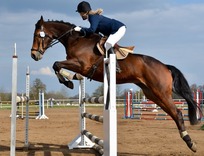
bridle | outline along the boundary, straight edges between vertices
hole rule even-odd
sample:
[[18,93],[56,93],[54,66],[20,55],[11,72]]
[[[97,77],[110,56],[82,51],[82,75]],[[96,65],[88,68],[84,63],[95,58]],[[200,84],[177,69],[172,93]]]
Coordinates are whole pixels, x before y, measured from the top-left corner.
[[[72,28],[64,33],[62,35],[55,39],[49,35],[50,34],[45,33],[44,28],[45,27],[41,26],[41,30],[39,34],[35,33],[34,36],[35,37],[39,38],[42,40],[38,41],[38,49],[32,48],[31,51],[38,51],[39,53],[43,55],[44,51],[45,51],[49,48],[60,42],[59,40],[66,35],[72,32],[74,29]],[[44,45],[44,41],[46,38],[50,38],[52,40],[45,48]],[[40,48],[40,44],[42,41],[42,51]]]

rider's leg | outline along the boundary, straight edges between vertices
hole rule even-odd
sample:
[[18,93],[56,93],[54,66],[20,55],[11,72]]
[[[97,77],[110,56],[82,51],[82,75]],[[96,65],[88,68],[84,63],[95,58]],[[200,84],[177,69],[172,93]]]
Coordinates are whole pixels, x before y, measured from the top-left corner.
[[[114,53],[114,52],[113,48],[116,43],[123,37],[126,31],[126,27],[125,26],[121,26],[123,27],[119,28],[117,32],[113,34],[110,35],[107,40],[105,44],[106,54],[107,57],[110,53]],[[121,72],[119,65],[116,59],[116,70],[117,72]]]

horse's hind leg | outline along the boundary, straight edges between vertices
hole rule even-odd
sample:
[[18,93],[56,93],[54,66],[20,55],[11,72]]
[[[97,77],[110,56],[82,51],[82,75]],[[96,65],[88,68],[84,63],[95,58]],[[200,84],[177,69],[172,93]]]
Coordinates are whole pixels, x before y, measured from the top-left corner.
[[143,85],[143,91],[146,96],[160,106],[166,113],[170,115],[175,122],[179,131],[181,137],[186,143],[189,148],[194,152],[196,152],[196,146],[194,142],[193,143],[190,137],[185,128],[183,116],[181,111],[177,109],[173,102],[173,100],[171,95],[169,92],[169,95],[163,94],[157,93],[159,92],[153,93],[153,91],[149,89],[145,86],[145,88]]
[[186,143],[189,148],[194,152],[196,152],[196,146],[194,142],[193,143],[189,135],[186,130],[184,123],[184,121],[182,113],[179,109],[177,109],[173,102],[173,100],[169,100],[171,101],[170,103],[167,99],[165,103],[163,102],[159,104],[159,102],[158,105],[160,105],[163,110],[170,115],[175,122],[179,131],[181,137]]
[[193,142],[192,141],[189,135],[186,130],[184,125],[184,121],[183,116],[181,111],[177,109],[177,115],[178,119],[175,120],[174,118],[174,120],[176,123],[180,133],[181,138],[185,141],[188,147],[194,152],[196,152],[196,144]]

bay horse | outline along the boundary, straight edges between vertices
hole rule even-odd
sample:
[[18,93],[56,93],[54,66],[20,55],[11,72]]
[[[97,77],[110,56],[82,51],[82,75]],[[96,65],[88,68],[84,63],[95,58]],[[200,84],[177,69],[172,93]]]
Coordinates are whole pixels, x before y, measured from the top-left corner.
[[[167,65],[152,57],[140,54],[130,54],[123,60],[119,60],[118,62],[122,72],[120,73],[116,73],[116,80],[117,84],[128,83],[133,83],[139,86],[143,91],[147,98],[153,101],[163,109],[166,113],[170,115],[175,122],[179,131],[181,137],[186,143],[189,148],[194,152],[196,152],[196,144],[191,139],[186,130],[182,113],[175,105],[172,98],[172,93],[174,92],[184,98],[188,104],[188,112],[190,124],[193,125],[200,123],[196,115],[197,105],[193,98],[189,85],[187,81],[179,69],[171,65]],[[80,74],[86,77],[90,77],[90,71],[94,71],[91,75],[91,79],[101,82],[103,82],[103,60],[99,62],[101,55],[96,47],[96,43],[102,38],[97,34],[93,34],[89,36],[82,36],[80,32],[75,32],[74,29],[75,25],[67,22],[59,21],[44,21],[42,15],[39,21],[36,23],[34,33],[33,43],[31,51],[31,56],[36,62],[42,59],[43,55],[48,48],[59,42],[65,47],[66,53],[66,60],[62,61],[57,61],[53,64],[53,68],[58,78],[60,83],[62,83],[68,87],[73,88],[71,79],[67,80],[60,74],[60,70],[63,68]],[[77,80],[77,74],[72,78]],[[97,63],[97,67],[95,70],[94,68]]]

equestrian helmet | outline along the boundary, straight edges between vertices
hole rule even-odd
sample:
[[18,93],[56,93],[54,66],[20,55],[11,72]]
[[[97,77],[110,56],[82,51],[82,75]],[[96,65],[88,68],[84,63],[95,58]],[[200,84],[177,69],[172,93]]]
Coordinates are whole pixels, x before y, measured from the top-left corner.
[[87,12],[91,10],[91,7],[89,3],[85,1],[83,1],[78,4],[76,12],[80,12],[78,13],[83,12]]

